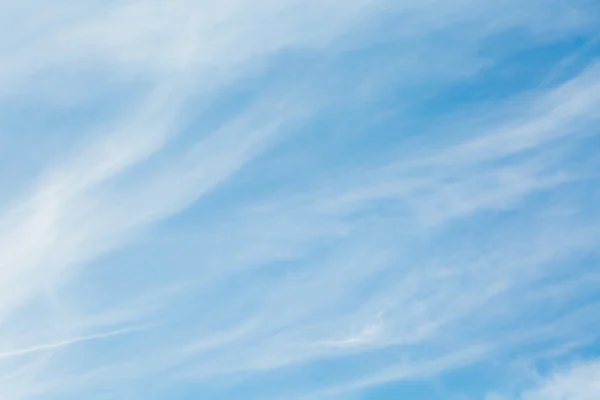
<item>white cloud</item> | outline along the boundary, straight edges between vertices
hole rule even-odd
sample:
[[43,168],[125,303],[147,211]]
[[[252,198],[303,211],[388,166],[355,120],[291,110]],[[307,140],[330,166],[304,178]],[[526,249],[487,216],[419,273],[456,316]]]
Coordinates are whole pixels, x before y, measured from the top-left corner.
[[576,364],[566,370],[558,371],[545,379],[537,388],[527,391],[520,396],[521,400],[592,400],[597,399],[600,395],[600,363],[592,361]]
[[[553,27],[547,22],[565,7],[558,1],[529,20],[523,13],[497,15],[515,4],[507,0],[491,6],[480,1],[387,3],[378,1],[172,1],[82,2],[73,7],[65,2],[40,7],[35,15],[22,6],[1,3],[0,20],[15,31],[0,42],[0,101],[20,99],[29,106],[56,111],[107,96],[104,88],[140,83],[144,88],[107,120],[93,121],[75,133],[73,149],[44,164],[39,177],[3,211],[0,221],[0,391],[7,400],[42,398],[133,377],[160,373],[167,379],[196,379],[290,367],[346,355],[362,355],[385,348],[407,356],[400,366],[387,359],[355,383],[332,390],[342,392],[397,379],[433,374],[481,358],[498,338],[480,325],[490,311],[503,313],[505,296],[554,273],[543,266],[568,254],[596,246],[598,216],[563,221],[527,219],[498,227],[508,237],[480,242],[476,236],[452,237],[453,224],[482,211],[512,210],[530,196],[579,179],[578,172],[569,167],[559,168],[573,153],[549,151],[545,146],[555,140],[573,140],[592,133],[599,105],[598,68],[591,68],[561,87],[536,95],[531,105],[521,102],[522,112],[506,106],[511,118],[480,128],[463,119],[455,125],[466,132],[458,144],[437,145],[410,159],[360,167],[341,178],[318,177],[306,186],[291,182],[280,192],[239,199],[232,205],[207,211],[217,217],[176,238],[171,253],[185,247],[185,267],[173,265],[170,279],[188,282],[150,306],[138,305],[117,312],[88,313],[85,306],[65,300],[80,283],[82,273],[101,259],[226,183],[326,105],[331,93],[313,104],[320,82],[311,69],[300,79],[257,95],[247,108],[212,132],[188,132],[187,110],[192,100],[204,105],[240,77],[254,73],[282,49],[310,50],[324,58],[362,42],[381,40],[381,32],[360,38],[350,35],[385,9],[396,22],[395,38],[412,40],[432,51],[456,53],[428,40],[456,28],[458,40],[468,31],[477,33],[456,52],[464,65],[478,65],[477,47],[488,35],[508,27],[524,26],[543,37],[586,28],[586,16],[576,12]],[[465,73],[427,67],[411,49],[399,79],[452,79]],[[163,313],[183,316],[185,327],[158,324],[138,335],[127,326],[150,313],[159,320]],[[131,297],[143,298],[143,288],[125,295],[101,280],[97,285],[119,303],[131,304]],[[91,351],[99,339],[109,339],[119,349],[84,358],[75,348]],[[208,298],[192,310],[177,301],[191,293]],[[126,261],[113,267],[123,281],[133,271]],[[485,333],[484,345],[472,347],[473,332]],[[162,293],[164,282],[157,278],[147,292]],[[165,238],[157,232],[144,252]],[[506,156],[524,157],[509,165],[500,164]],[[101,83],[80,77],[90,73],[103,78]],[[522,308],[534,311],[539,304],[532,300]],[[249,284],[234,283],[243,273]],[[134,273],[149,276],[145,266]],[[556,326],[551,315],[542,322]]]
[[[280,257],[295,263],[294,269],[277,278],[252,279],[239,292],[218,279],[214,281],[217,299],[227,297],[214,324],[234,324],[238,320],[257,319],[242,335],[226,335],[227,341],[195,354],[187,354],[183,369],[176,376],[198,379],[233,373],[251,373],[385,348],[408,355],[409,359],[402,368],[390,364],[352,384],[333,389],[335,393],[406,377],[417,377],[472,362],[503,347],[513,347],[527,341],[560,337],[568,325],[570,332],[586,325],[593,308],[567,322],[553,315],[542,317],[537,326],[514,322],[523,315],[543,307],[545,297],[531,297],[530,286],[555,275],[555,270],[547,266],[573,254],[594,248],[598,231],[597,216],[589,220],[550,218],[535,214],[519,223],[496,227],[497,233],[487,243],[469,235],[464,239],[441,236],[442,242],[430,248],[427,237],[440,228],[452,229],[452,222],[483,210],[514,210],[527,197],[578,178],[561,162],[571,152],[557,153],[544,147],[542,139],[536,156],[515,165],[493,168],[466,160],[456,169],[428,169],[426,174],[406,179],[401,163],[390,168],[378,168],[329,187],[247,206],[240,201],[237,209],[223,215],[224,220],[196,232],[200,261],[207,271],[221,277],[267,263]],[[396,207],[386,212],[386,219],[364,218],[382,201],[391,201]],[[362,283],[382,273],[388,278],[373,292],[359,290]],[[564,288],[564,301],[587,285],[584,279]],[[202,242],[216,232],[230,240],[216,247]],[[317,261],[312,255],[324,240],[330,241],[326,255]],[[557,165],[565,166],[559,179],[549,179]],[[494,323],[509,329],[510,335],[496,334]],[[477,351],[471,349],[473,338],[485,338]],[[436,225],[422,224],[422,217],[434,218]],[[449,202],[449,192],[466,201]],[[159,363],[180,363],[166,355]],[[542,284],[535,289],[541,293],[552,288]],[[423,202],[422,191],[428,192],[431,202]],[[413,203],[419,205],[417,216],[411,215]],[[510,311],[518,304],[521,311],[517,315]],[[451,348],[442,344],[451,337]],[[437,214],[443,206],[442,218]],[[412,160],[407,160],[411,172]]]

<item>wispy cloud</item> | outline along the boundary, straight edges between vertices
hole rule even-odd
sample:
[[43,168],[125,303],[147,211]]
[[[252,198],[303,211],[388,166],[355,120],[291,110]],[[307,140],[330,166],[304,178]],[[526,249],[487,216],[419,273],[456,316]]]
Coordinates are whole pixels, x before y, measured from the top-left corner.
[[[598,198],[595,147],[600,103],[599,67],[595,58],[560,83],[553,69],[550,83],[515,88],[510,94],[473,103],[442,99],[480,79],[526,49],[589,36],[598,22],[592,6],[582,3],[501,0],[493,4],[472,0],[447,2],[327,1],[174,1],[82,2],[78,5],[0,4],[0,23],[14,32],[0,41],[0,156],[6,185],[0,191],[0,393],[8,400],[69,398],[162,398],[166,393],[193,390],[196,397],[286,398],[343,395],[397,380],[426,378],[551,341],[575,340],[595,333],[594,269],[584,257],[595,258],[600,222],[594,199]],[[543,388],[524,395],[525,400],[543,398]],[[481,84],[491,94],[502,84]]]
[[552,400],[556,399],[579,400],[589,400],[597,398],[600,392],[599,380],[600,370],[597,362],[593,361],[589,362],[583,362],[571,365],[567,368],[557,371],[545,377],[538,377],[538,383],[532,388],[530,388],[515,396],[506,396],[495,394],[489,395],[485,400],[503,400],[511,398],[516,398],[526,400],[538,400],[545,399]]
[[597,363],[592,362],[588,364],[576,365],[570,370],[555,375],[551,377],[539,388],[526,392],[522,397],[527,400],[546,399],[579,399],[583,400],[596,398],[600,393],[600,381],[599,383],[600,370]]

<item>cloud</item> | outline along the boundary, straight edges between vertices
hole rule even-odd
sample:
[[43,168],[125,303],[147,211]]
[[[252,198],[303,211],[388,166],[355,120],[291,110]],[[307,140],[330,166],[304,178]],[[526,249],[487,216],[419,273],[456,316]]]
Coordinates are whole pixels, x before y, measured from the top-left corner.
[[[593,62],[566,82],[493,101],[491,107],[455,111],[448,105],[452,119],[429,114],[421,135],[432,138],[420,147],[402,123],[387,129],[395,132],[385,151],[373,145],[381,131],[369,110],[373,99],[385,98],[393,86],[400,94],[390,107],[414,114],[440,92],[471,79],[503,59],[484,55],[488,42],[503,33],[525,29],[524,42],[537,43],[587,33],[594,21],[584,7],[536,1],[517,9],[513,0],[488,3],[470,0],[452,2],[316,1],[171,1],[148,1],[61,3],[30,13],[21,5],[2,4],[0,21],[16,29],[0,43],[0,101],[26,117],[0,122],[8,133],[0,134],[8,166],[37,145],[21,138],[32,130],[66,145],[55,152],[39,154],[15,185],[2,190],[0,222],[0,390],[7,400],[81,397],[104,391],[106,398],[144,398],[144,380],[159,398],[171,387],[194,385],[201,392],[219,386],[224,396],[262,398],[344,394],[396,380],[435,376],[532,342],[585,334],[597,327],[588,321],[597,304],[584,297],[593,290],[585,280],[572,280],[567,287],[563,275],[578,254],[592,253],[597,244],[599,216],[589,198],[596,198],[594,160],[586,151],[586,141],[595,137],[599,103],[598,66]],[[311,382],[303,382],[302,371],[335,371]],[[393,57],[369,53],[372,49],[395,44]],[[552,309],[543,311],[548,298],[554,301]],[[569,330],[562,311],[569,309]],[[339,136],[335,126],[349,127]]]
[[141,328],[128,328],[130,329],[125,329],[82,337],[71,338],[54,343],[43,344],[28,348],[23,349],[11,350],[7,352],[0,352],[0,358],[16,357],[46,350],[52,350],[57,349],[81,342],[106,338],[131,332],[139,331]]
[[[363,186],[355,175],[347,188],[341,183],[290,197],[248,206],[238,200],[235,211],[225,212],[223,221],[195,231],[190,239],[199,245],[199,261],[213,283],[207,306],[200,306],[199,315],[211,315],[209,305],[227,298],[211,322],[219,326],[230,324],[237,333],[236,321],[255,320],[242,334],[225,334],[226,340],[195,353],[189,350],[183,359],[174,360],[167,354],[156,363],[177,366],[175,376],[203,380],[220,375],[256,373],[351,355],[369,357],[384,348],[388,354],[376,369],[340,391],[355,389],[401,378],[428,375],[420,370],[438,372],[476,361],[491,353],[532,340],[548,340],[563,334],[557,327],[583,327],[595,307],[566,323],[556,315],[539,314],[538,326],[518,321],[528,312],[539,312],[545,298],[528,298],[533,288],[541,293],[550,287],[543,282],[561,271],[550,267],[573,254],[594,248],[597,235],[596,217],[586,223],[573,216],[547,219],[547,207],[536,208],[536,213],[507,223],[495,222],[496,234],[483,241],[474,234],[452,237],[457,221],[487,210],[492,212],[518,210],[529,196],[559,189],[580,177],[566,167],[557,180],[547,178],[571,151],[557,152],[540,144],[541,155],[507,166],[486,167],[467,161],[467,167],[434,169],[423,175],[404,176],[402,166],[394,163],[393,168],[378,168],[366,174]],[[267,268],[274,256],[294,267],[279,266],[282,272],[261,272],[255,267]],[[395,207],[385,212],[386,220],[372,214],[383,201],[395,201]],[[566,300],[584,286],[584,279],[565,289]],[[471,352],[470,347],[474,338],[486,338],[479,351]],[[208,335],[212,324],[204,318],[200,332],[192,336]],[[410,358],[401,369],[391,361],[401,354]],[[239,286],[231,276],[245,270],[244,285]],[[217,244],[206,238],[216,233],[230,241]],[[314,259],[322,243],[329,243],[323,256]],[[428,191],[433,202],[424,201],[422,191]],[[435,248],[426,242],[439,234]],[[377,283],[376,288],[363,287],[365,281]],[[450,202],[450,192],[459,199],[471,200]],[[517,314],[510,312],[517,303],[522,311]],[[418,213],[413,213],[413,204],[419,204]],[[510,335],[498,333],[509,328]],[[368,182],[379,182],[374,189]],[[268,246],[274,239],[273,251]],[[411,160],[406,161],[411,172]]]
[[600,393],[600,369],[597,363],[591,362],[591,363],[574,366],[571,370],[553,376],[539,388],[525,393],[522,397],[527,400],[546,399],[550,400],[555,399],[580,400],[584,400],[596,398]]
[[[600,380],[599,382],[600,371],[598,363],[594,360],[590,360],[573,364],[566,368],[562,368],[543,378],[541,378],[536,387],[529,389],[518,395],[518,399],[529,400],[553,400],[557,399],[566,400],[585,400],[597,398],[600,392]],[[498,395],[490,395],[488,400],[503,400],[509,398]]]

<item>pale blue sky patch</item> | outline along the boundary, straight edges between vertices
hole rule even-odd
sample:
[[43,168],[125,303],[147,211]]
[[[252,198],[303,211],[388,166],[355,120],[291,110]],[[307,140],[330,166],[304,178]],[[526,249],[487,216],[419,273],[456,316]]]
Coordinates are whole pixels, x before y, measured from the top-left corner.
[[214,0],[40,2],[0,2],[0,223],[0,396],[1,400],[130,399],[270,399],[587,400],[600,398],[599,239],[600,10],[596,2],[581,0],[482,1],[294,0]]

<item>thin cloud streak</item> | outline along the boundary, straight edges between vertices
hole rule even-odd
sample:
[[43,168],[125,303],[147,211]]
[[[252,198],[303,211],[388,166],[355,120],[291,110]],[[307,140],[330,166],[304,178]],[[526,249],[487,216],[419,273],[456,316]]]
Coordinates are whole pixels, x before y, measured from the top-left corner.
[[128,328],[86,336],[70,338],[68,339],[52,343],[34,345],[27,348],[8,351],[9,352],[0,352],[0,358],[7,358],[20,356],[49,350],[55,350],[78,343],[95,340],[99,340],[112,337],[148,329],[148,327],[131,327],[133,328]]

